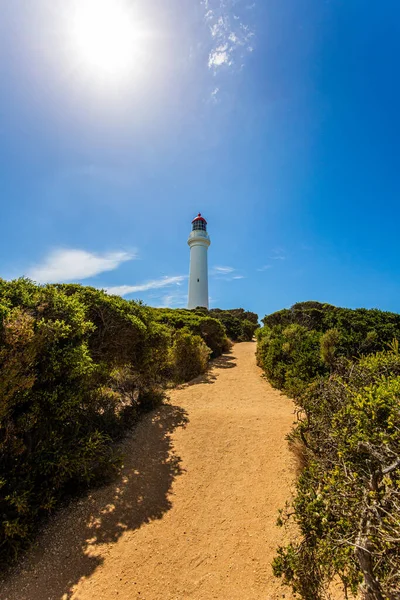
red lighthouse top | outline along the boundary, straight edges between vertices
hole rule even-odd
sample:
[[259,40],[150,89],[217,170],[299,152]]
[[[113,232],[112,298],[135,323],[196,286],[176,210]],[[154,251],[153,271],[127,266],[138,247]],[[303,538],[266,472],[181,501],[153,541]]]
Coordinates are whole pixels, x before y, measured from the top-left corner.
[[194,218],[192,222],[192,223],[196,223],[194,222],[199,221],[205,223],[207,226],[207,221],[202,217],[201,213],[198,213],[197,217]]
[[193,219],[192,224],[192,231],[207,231],[207,221],[202,217],[201,213],[198,213],[198,216]]

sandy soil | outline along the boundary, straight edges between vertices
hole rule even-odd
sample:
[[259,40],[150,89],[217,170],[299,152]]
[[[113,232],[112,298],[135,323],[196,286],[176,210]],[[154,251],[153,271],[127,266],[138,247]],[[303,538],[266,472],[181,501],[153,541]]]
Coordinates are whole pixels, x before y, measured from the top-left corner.
[[293,406],[290,400],[270,387],[255,364],[255,343],[235,345],[232,353],[217,360],[208,374],[171,393],[169,403],[146,417],[124,443],[126,457],[124,470],[118,482],[96,491],[59,512],[40,537],[38,545],[29,554],[22,570],[2,585],[0,600],[86,600],[135,599],[150,600],[211,599],[236,600],[292,598],[290,591],[273,578],[270,564],[276,547],[284,538],[285,532],[275,526],[278,510],[290,497],[294,471],[294,460],[288,449],[285,437],[293,422]]

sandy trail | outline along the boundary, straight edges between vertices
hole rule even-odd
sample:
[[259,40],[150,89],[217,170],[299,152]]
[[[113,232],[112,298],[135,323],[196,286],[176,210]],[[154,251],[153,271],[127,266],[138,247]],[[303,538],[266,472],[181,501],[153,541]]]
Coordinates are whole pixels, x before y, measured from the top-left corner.
[[292,598],[288,589],[283,589],[273,577],[270,564],[277,545],[284,540],[284,531],[275,526],[278,510],[290,496],[294,472],[293,459],[284,440],[293,420],[293,403],[268,385],[255,363],[255,343],[243,343],[235,346],[232,353],[217,360],[208,374],[171,393],[169,403],[145,417],[124,444],[126,455],[125,466],[118,482],[96,491],[58,513],[40,537],[38,546],[29,553],[22,570],[1,586],[0,600],[101,600],[120,599],[165,600],[198,599],[238,600]]

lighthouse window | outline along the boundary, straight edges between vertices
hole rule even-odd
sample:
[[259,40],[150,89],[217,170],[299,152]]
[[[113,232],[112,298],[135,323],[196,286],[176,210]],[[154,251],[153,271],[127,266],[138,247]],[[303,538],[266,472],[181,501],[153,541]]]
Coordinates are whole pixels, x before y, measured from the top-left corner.
[[193,223],[193,231],[197,230],[201,230],[206,231],[206,225],[204,221],[198,220]]
[[198,277],[197,282],[199,282],[200,281]]

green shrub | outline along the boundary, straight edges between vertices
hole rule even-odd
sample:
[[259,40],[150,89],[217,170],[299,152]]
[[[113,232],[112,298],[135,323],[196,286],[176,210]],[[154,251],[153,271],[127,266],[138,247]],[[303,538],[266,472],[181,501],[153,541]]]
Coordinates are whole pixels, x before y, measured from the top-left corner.
[[264,326],[257,334],[258,345],[257,352],[257,362],[264,370],[270,382],[276,387],[294,396],[299,395],[310,382],[324,374],[327,370],[321,359],[320,352],[320,342],[321,334],[297,324],[292,324],[283,329],[280,325],[271,329]]
[[265,326],[273,329],[279,326],[283,328],[292,324],[297,324],[308,329],[323,333],[331,329],[337,329],[341,335],[341,339],[337,354],[349,357],[358,356],[366,352],[370,353],[384,350],[387,344],[394,338],[400,338],[400,315],[395,313],[381,311],[376,309],[350,309],[337,307],[312,301],[294,304],[290,309],[282,310],[267,316],[262,321]]
[[238,341],[242,333],[242,326],[241,322],[239,318],[234,316],[230,313],[226,311],[211,311],[211,314],[222,323],[226,331],[228,338],[235,342]]
[[[323,598],[330,582],[338,575],[346,588],[356,593],[361,581],[365,598],[395,598],[400,585],[400,542],[397,534],[400,524],[400,434],[400,378],[398,374],[400,361],[382,353],[363,361],[360,367],[351,368],[346,377],[337,376],[322,382],[302,399],[302,407],[306,415],[299,425],[308,449],[309,463],[298,481],[294,505],[295,517],[303,538],[297,543],[281,549],[274,564],[276,574],[281,576],[306,598]],[[387,371],[388,362],[394,365],[394,374]],[[306,563],[308,567],[306,572],[302,566]],[[368,374],[368,364],[373,367]],[[365,387],[365,378],[370,382]],[[304,592],[310,588],[309,596]]]
[[38,518],[56,506],[68,486],[71,491],[90,483],[102,473],[108,475],[114,468],[117,460],[110,449],[109,425],[106,413],[100,417],[104,396],[98,382],[102,379],[100,367],[94,363],[89,351],[88,338],[93,331],[93,326],[86,318],[84,308],[76,298],[67,296],[53,287],[35,289],[28,282],[25,306],[13,307],[22,297],[16,294],[24,284],[19,282],[15,285],[2,283],[0,289],[7,308],[3,317],[0,336],[0,476],[2,483],[0,509],[3,519],[0,528],[0,547],[2,552],[14,551],[30,537]]
[[90,287],[72,284],[38,286],[26,279],[8,282],[0,280],[0,515],[0,560],[14,555],[30,541],[41,518],[56,508],[61,500],[111,476],[119,466],[120,460],[113,444],[137,419],[141,412],[151,409],[162,401],[164,387],[170,382],[187,381],[206,370],[210,354],[217,356],[230,347],[223,324],[207,314],[199,315],[192,311],[154,309]]
[[[220,356],[229,346],[225,329],[220,321],[205,314],[198,309],[195,311],[180,309],[156,309],[152,308],[151,312],[155,320],[168,326],[173,330],[179,330],[184,328],[195,335],[199,335],[210,349],[212,358]],[[207,309],[203,309],[205,313]]]
[[258,327],[258,325],[253,323],[250,321],[246,319],[244,319],[241,323],[241,333],[239,339],[239,341],[246,342],[246,341],[250,341],[253,339],[255,332]]
[[178,382],[183,382],[188,381],[193,378],[206,371],[210,354],[210,350],[200,336],[195,336],[184,328],[176,332],[171,354],[172,354],[172,361],[175,377]]
[[341,579],[345,592],[360,593],[365,600],[396,599],[400,588],[400,459],[400,363],[399,346],[396,340],[389,342],[388,337],[399,329],[399,315],[375,311],[341,309],[316,303],[295,305],[290,311],[281,311],[264,319],[265,325],[258,334],[257,360],[273,384],[291,393],[299,406],[299,422],[290,436],[291,440],[300,439],[303,445],[304,464],[293,503],[281,516],[280,524],[294,518],[301,536],[295,541],[279,548],[273,566],[275,573],[305,600],[321,600],[327,597],[329,585],[337,578]]
[[221,321],[225,328],[228,338],[235,342],[251,341],[253,339],[255,332],[259,327],[258,320],[258,314],[240,309],[220,310],[222,309],[210,309],[209,314]]
[[339,330],[334,328],[326,331],[320,338],[320,351],[322,362],[326,365],[331,369],[333,369],[335,363],[336,355],[340,338],[340,334]]
[[[171,351],[175,330],[155,321],[151,309],[92,288],[78,285],[58,285],[38,286],[27,280],[8,282],[0,280],[0,512],[0,558],[15,555],[31,538],[40,519],[57,506],[61,499],[111,475],[120,463],[112,444],[138,417],[139,413],[157,404],[161,397],[160,388],[176,375],[171,372]],[[196,374],[205,369],[209,352],[200,338],[187,333],[198,362]],[[185,355],[181,352],[182,365],[176,362],[176,366],[185,377],[191,376]],[[224,330],[217,321],[214,328],[204,331],[211,336],[217,328],[224,339]]]

